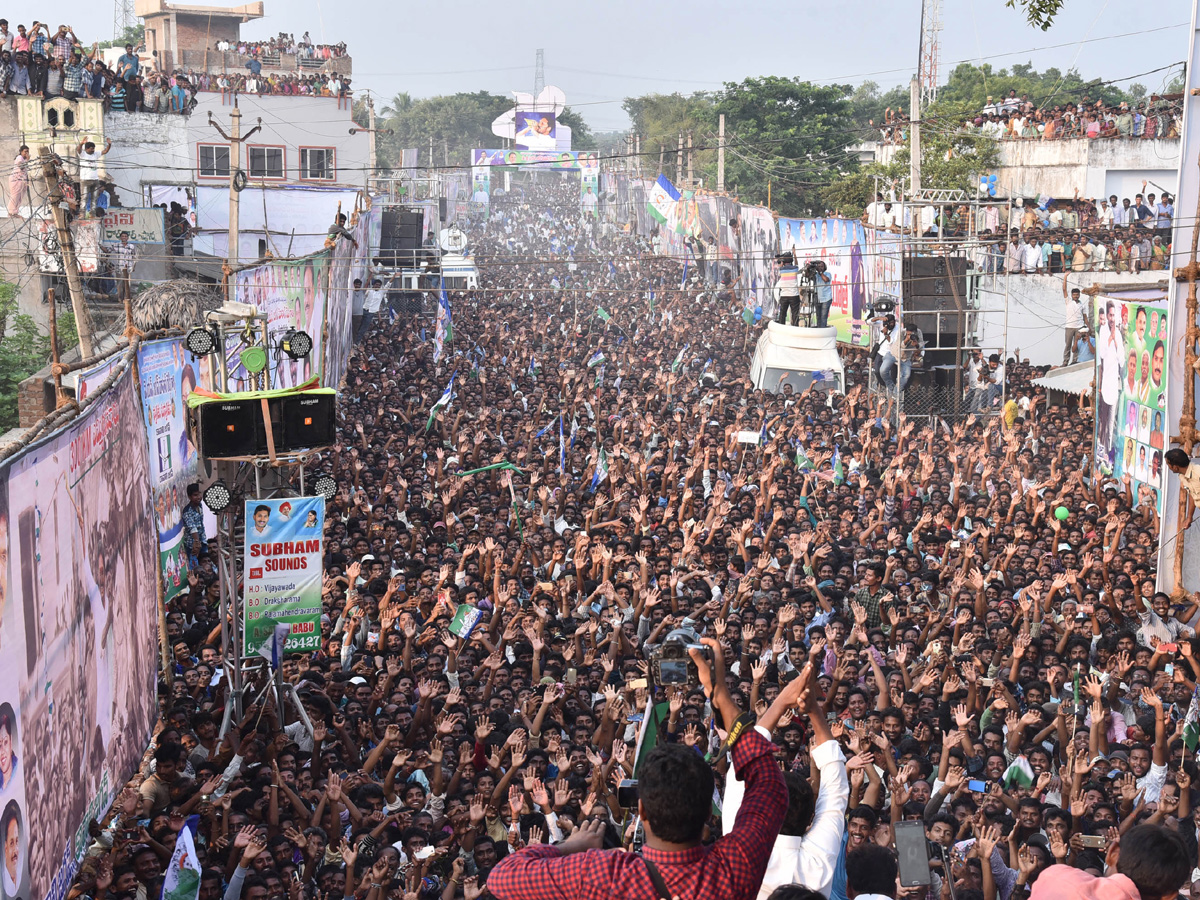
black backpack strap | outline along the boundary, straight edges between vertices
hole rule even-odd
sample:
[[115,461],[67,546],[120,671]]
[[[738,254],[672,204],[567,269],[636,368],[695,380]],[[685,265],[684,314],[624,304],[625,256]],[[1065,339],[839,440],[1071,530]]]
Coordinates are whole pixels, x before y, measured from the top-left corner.
[[672,896],[666,885],[664,880],[656,865],[650,860],[642,856],[643,862],[646,867],[657,894],[660,900],[672,900]]

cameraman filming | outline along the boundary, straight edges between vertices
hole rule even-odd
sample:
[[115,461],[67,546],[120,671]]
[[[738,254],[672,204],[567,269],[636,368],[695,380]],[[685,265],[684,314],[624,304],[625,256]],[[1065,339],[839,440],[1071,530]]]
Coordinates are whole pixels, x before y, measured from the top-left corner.
[[710,817],[714,782],[712,769],[696,751],[680,744],[658,744],[647,756],[639,772],[637,811],[644,825],[645,841],[641,855],[620,849],[600,850],[604,826],[599,822],[584,823],[569,839],[555,846],[533,845],[505,858],[490,872],[486,886],[498,900],[542,900],[549,897],[577,898],[607,895],[628,900],[668,900],[680,896],[695,900],[752,900],[758,892],[788,804],[788,791],[773,755],[774,745],[755,730],[753,713],[742,714],[728,690],[721,644],[708,636],[700,642],[713,652],[711,665],[699,648],[688,648],[703,687],[729,736],[730,749],[738,776],[745,782],[746,791],[732,831],[710,845],[702,844],[703,831]]
[[816,261],[810,265],[811,276],[815,284],[816,328],[823,328],[828,327],[828,319],[833,299],[831,283],[832,279],[827,271],[827,267],[824,261]]

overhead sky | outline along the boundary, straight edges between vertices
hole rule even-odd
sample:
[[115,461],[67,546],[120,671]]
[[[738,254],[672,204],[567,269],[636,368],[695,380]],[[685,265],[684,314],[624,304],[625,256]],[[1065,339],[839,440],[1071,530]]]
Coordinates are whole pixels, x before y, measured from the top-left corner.
[[[510,5],[463,0],[456,3],[397,4],[393,0],[265,0],[266,17],[242,27],[247,39],[261,39],[282,31],[300,35],[307,30],[317,42],[346,42],[353,58],[355,89],[369,89],[385,101],[401,90],[415,96],[481,90],[502,93],[533,88],[535,50],[544,49],[546,83],[557,84],[596,132],[629,127],[620,100],[634,94],[712,89],[749,76],[782,75],[823,82],[859,83],[873,79],[884,89],[909,81],[917,65],[921,8],[918,0],[856,0],[852,3],[816,4],[760,0],[746,5],[700,0],[687,4],[638,0]],[[942,80],[957,61],[990,62],[996,69],[1027,61],[1037,69],[1077,67],[1085,78],[1142,82],[1153,92],[1170,73],[1140,74],[1185,59],[1191,4],[1177,0],[1069,0],[1053,28],[1046,32],[1027,26],[1021,11],[1006,8],[1004,0],[945,0],[940,48]],[[73,24],[81,40],[104,39],[112,33],[112,0],[59,0],[48,15],[42,3],[27,5],[29,14]],[[22,20],[19,6],[5,11],[13,25]],[[237,5],[226,0],[208,0],[215,5]]]

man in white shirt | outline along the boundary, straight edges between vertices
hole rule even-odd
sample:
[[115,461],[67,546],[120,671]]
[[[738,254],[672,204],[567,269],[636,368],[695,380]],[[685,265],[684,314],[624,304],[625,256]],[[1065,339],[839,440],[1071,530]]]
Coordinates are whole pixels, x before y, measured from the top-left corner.
[[1065,342],[1062,366],[1066,366],[1078,361],[1078,341],[1082,333],[1086,335],[1086,324],[1080,290],[1076,288],[1068,290],[1067,275],[1063,276],[1063,293],[1065,301],[1065,319],[1064,328]]
[[101,158],[110,151],[112,144],[111,140],[107,140],[103,150],[97,150],[95,142],[85,139],[77,148],[80,183],[83,195],[83,211],[85,216],[90,214],[93,206],[93,201],[98,193],[99,177],[99,169]]
[[361,321],[354,337],[356,344],[369,331],[373,321],[380,311],[386,295],[382,280],[374,279],[370,288],[364,296]]
[[1096,351],[1100,366],[1098,402],[1097,456],[1102,452],[1107,453],[1110,464],[1113,458],[1112,432],[1116,417],[1115,412],[1121,389],[1121,367],[1125,360],[1124,342],[1118,326],[1117,315],[1114,301],[1108,300],[1105,307],[1104,319],[1099,331]]
[[1101,226],[1108,229],[1112,229],[1115,221],[1115,213],[1113,207],[1107,199],[1101,199],[1097,215]]
[[1041,270],[1044,266],[1044,261],[1042,251],[1040,246],[1035,240],[1032,232],[1027,238],[1026,243],[1022,249],[1022,268],[1025,273],[1035,273]]
[[[806,773],[785,772],[789,797],[788,809],[771,853],[757,899],[764,900],[780,885],[801,884],[829,898],[840,852],[849,792],[845,758],[816,701],[815,668],[809,665],[801,676],[787,685],[759,721],[756,730],[769,739],[780,718],[805,690],[802,711],[814,733],[813,761],[820,771],[820,790],[814,801]],[[745,792],[744,782],[735,775],[728,778],[722,810],[723,833],[730,834]]]

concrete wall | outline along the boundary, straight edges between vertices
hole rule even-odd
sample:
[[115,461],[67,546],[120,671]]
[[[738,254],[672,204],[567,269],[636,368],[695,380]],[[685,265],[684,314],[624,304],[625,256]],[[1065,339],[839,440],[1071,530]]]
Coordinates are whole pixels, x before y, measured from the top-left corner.
[[[220,52],[214,49],[215,42],[205,50],[203,44],[187,49],[182,49],[173,57],[175,68],[197,72],[206,71],[210,74],[228,73],[245,73],[251,57],[233,52]],[[281,73],[305,75],[326,72],[334,72],[344,76],[352,76],[352,58],[348,56],[321,61],[321,65],[301,65],[298,56],[280,53],[278,65],[263,65],[263,74]]]
[[[1006,348],[1010,355],[1019,347],[1021,356],[1035,365],[1061,365],[1064,342],[1065,310],[1061,275],[982,276],[978,296],[979,310],[976,317],[978,346],[998,352]],[[1140,273],[1095,272],[1073,273],[1069,275],[1069,286],[1087,288],[1094,284],[1127,286],[1133,284],[1155,285],[1165,280],[1166,273],[1160,270]],[[1007,324],[1008,340],[1005,344],[1006,304],[1008,309]]]
[[[1035,197],[1044,193],[1053,198],[1071,198],[1078,189],[1080,197],[1101,198],[1115,193],[1121,199],[1141,192],[1143,179],[1152,183],[1145,190],[1159,194],[1165,191],[1174,194],[1177,186],[1180,149],[1179,139],[1163,140],[1074,139],[1055,141],[997,141],[1001,165],[996,169],[998,197]],[[901,145],[875,144],[875,160],[890,163]],[[872,144],[854,148],[862,156]]]

